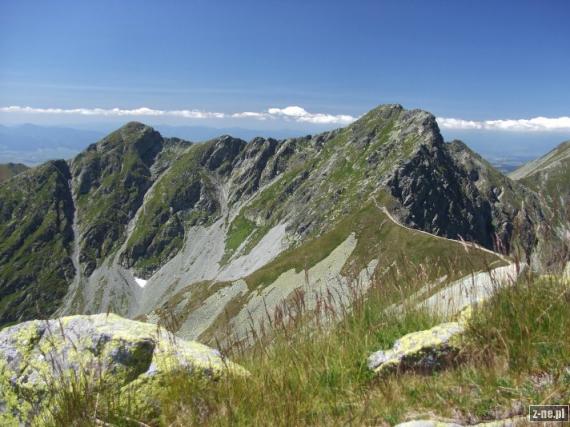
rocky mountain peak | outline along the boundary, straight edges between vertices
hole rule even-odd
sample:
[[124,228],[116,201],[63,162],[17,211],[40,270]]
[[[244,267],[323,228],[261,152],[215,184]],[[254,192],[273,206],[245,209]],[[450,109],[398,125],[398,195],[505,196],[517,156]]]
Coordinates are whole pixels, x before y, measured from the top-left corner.
[[380,118],[385,120],[400,114],[401,112],[405,111],[402,105],[398,104],[381,104],[374,108],[368,112],[360,118]]
[[138,121],[130,121],[125,124],[121,127],[118,129],[125,130],[129,129],[134,130],[140,130],[146,128],[150,128],[150,126]]
[[[257,137],[249,142],[226,135],[198,144],[163,138],[157,131],[139,122],[129,122],[69,162],[71,174],[60,174],[56,167],[49,168],[54,173],[2,209],[6,233],[16,243],[16,224],[24,210],[33,210],[29,196],[44,187],[54,201],[65,201],[65,210],[54,209],[54,224],[65,224],[65,239],[60,243],[49,233],[49,245],[61,243],[65,251],[57,270],[65,289],[73,276],[75,289],[66,300],[73,309],[83,312],[114,310],[123,314],[155,308],[156,302],[170,293],[204,280],[238,278],[255,272],[283,251],[304,250],[306,243],[338,228],[341,222],[367,208],[375,225],[366,225],[366,234],[375,233],[376,219],[387,212],[406,226],[448,238],[469,240],[492,249],[498,240],[507,251],[516,235],[514,223],[525,233],[519,233],[529,250],[535,246],[535,227],[540,221],[540,207],[533,192],[501,174],[461,142],[444,143],[434,115],[422,110],[406,110],[400,105],[381,105],[346,127],[317,135],[281,140]],[[382,242],[376,240],[360,250],[355,268],[364,268]],[[38,258],[38,267],[27,276],[36,281],[48,272]],[[0,288],[21,286],[23,280],[2,282],[8,271],[0,274]],[[339,244],[350,235],[352,223],[334,241]],[[20,246],[19,242],[4,255],[9,262]],[[135,279],[149,280],[142,292]],[[286,268],[305,268],[295,260]],[[269,283],[267,279],[251,280],[247,283]],[[13,315],[19,303],[10,308]],[[33,305],[20,303],[32,310]]]
[[108,139],[115,134],[119,134],[123,143],[128,143],[135,141],[135,140],[148,135],[153,135],[155,138],[161,135],[153,127],[137,121],[132,121],[127,123],[115,131],[111,133],[108,137],[104,138],[103,141]]
[[358,146],[362,148],[378,140],[382,140],[385,150],[393,151],[401,159],[408,157],[421,146],[432,147],[441,147],[443,142],[435,116],[426,111],[417,109],[411,110],[406,110],[398,104],[381,105],[367,113],[347,128],[351,135],[349,142],[356,141]]
[[209,147],[205,150],[204,150],[200,161],[201,165],[213,171],[221,168],[220,172],[223,173],[228,171],[232,162],[244,148],[247,143],[241,139],[232,137],[228,135],[224,135],[207,143]]
[[130,151],[136,151],[147,163],[152,161],[154,157],[162,148],[164,141],[160,133],[153,129],[153,128],[142,123],[133,121],[128,123],[110,134],[95,144],[93,144],[85,151],[95,151],[103,154],[115,151],[122,153]]

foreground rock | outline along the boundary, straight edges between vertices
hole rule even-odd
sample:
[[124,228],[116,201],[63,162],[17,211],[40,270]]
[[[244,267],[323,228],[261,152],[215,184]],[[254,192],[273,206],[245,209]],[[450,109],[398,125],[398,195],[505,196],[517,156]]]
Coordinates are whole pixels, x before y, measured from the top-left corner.
[[[392,349],[376,351],[368,359],[368,367],[378,374],[395,371],[411,371],[429,372],[446,367],[454,362],[461,348],[463,332],[473,313],[473,308],[486,302],[499,288],[513,285],[519,276],[526,268],[525,264],[511,264],[488,271],[473,274],[456,281],[417,304],[415,308],[434,313],[446,319],[457,318],[457,321],[439,324],[427,330],[410,333],[396,341]],[[392,309],[394,315],[399,315],[405,307],[400,305]],[[429,287],[417,293],[416,298],[421,299],[424,293],[429,291]]]
[[0,330],[0,425],[16,425],[27,423],[49,405],[50,399],[58,388],[82,379],[91,384],[101,380],[122,388],[126,387],[136,395],[137,391],[144,390],[141,394],[146,395],[152,390],[152,385],[169,373],[175,372],[196,373],[215,378],[227,373],[242,375],[248,374],[243,368],[224,359],[218,351],[197,343],[175,339],[169,332],[154,325],[125,319],[113,314],[100,314],[88,316],[73,316],[47,321],[34,320]]
[[408,334],[397,340],[392,349],[377,351],[368,358],[368,368],[379,374],[396,371],[412,371],[428,372],[446,367],[454,361],[460,350],[461,344],[461,336],[464,331],[464,324],[459,322],[448,322],[436,326],[430,329]]
[[[527,425],[529,422],[527,417],[523,416],[518,416],[511,418],[491,421],[475,424],[472,426],[483,427],[513,427],[523,425]],[[434,420],[414,420],[395,425],[395,427],[462,427],[463,424],[452,422],[445,422]]]

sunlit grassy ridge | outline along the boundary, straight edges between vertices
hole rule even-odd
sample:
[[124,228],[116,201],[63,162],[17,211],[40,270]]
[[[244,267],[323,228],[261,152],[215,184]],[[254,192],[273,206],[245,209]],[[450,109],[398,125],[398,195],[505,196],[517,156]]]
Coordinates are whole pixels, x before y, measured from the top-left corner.
[[[409,229],[394,222],[380,207],[389,205],[391,198],[385,194],[378,194],[372,199],[361,203],[360,207],[330,225],[329,230],[281,253],[275,259],[244,278],[248,287],[247,292],[234,296],[198,338],[201,342],[216,346],[216,339],[224,341],[227,335],[226,324],[243,310],[249,300],[255,297],[266,288],[274,286],[281,275],[293,271],[297,274],[308,273],[310,269],[322,262],[353,234],[356,244],[347,258],[340,261],[339,269],[342,277],[355,277],[373,262],[379,275],[391,277],[395,275],[401,280],[422,284],[438,282],[440,287],[471,273],[504,265],[505,261],[495,254],[454,241]],[[229,283],[220,284],[213,280],[198,284],[192,284],[175,293],[155,312],[160,318],[161,323],[172,324],[171,330],[177,332],[192,310],[197,309],[219,289],[233,285]],[[297,286],[301,287],[305,284],[301,279]],[[312,285],[308,285],[306,291],[311,292]],[[311,276],[313,285],[317,278]],[[247,222],[241,228],[248,229]],[[242,223],[235,220],[232,225]]]
[[18,163],[9,163],[5,164],[0,164],[0,183],[7,180],[16,175],[28,169],[26,165]]
[[[344,267],[345,272],[357,272],[366,267],[372,254],[378,254],[381,271],[396,264],[400,266],[429,264],[429,273],[427,279],[433,279],[449,272],[451,278],[458,278],[472,271],[483,270],[487,264],[498,262],[498,257],[475,249],[468,255],[459,242],[452,242],[435,237],[410,231],[394,223],[378,208],[374,202],[370,201],[341,220],[329,231],[307,242],[301,248],[293,248],[281,254],[274,260],[246,278],[249,287],[253,289],[260,285],[269,284],[285,271],[294,268],[298,271],[309,268],[324,258],[344,241],[354,231],[358,242],[354,252]],[[435,266],[440,266],[439,271]],[[450,269],[452,263],[454,268]]]
[[420,416],[452,418],[466,423],[523,414],[530,403],[566,403],[570,392],[570,340],[569,283],[558,277],[537,277],[529,274],[521,278],[514,286],[498,290],[491,300],[476,309],[465,337],[466,344],[461,356],[462,363],[453,368],[426,375],[407,373],[376,378],[366,366],[366,358],[373,351],[391,346],[396,339],[409,332],[428,328],[442,320],[413,307],[408,307],[399,316],[385,309],[415,291],[419,283],[403,277],[376,284],[366,297],[354,296],[351,312],[345,313],[324,311],[322,316],[316,317],[301,310],[291,310],[292,316],[280,322],[274,320],[272,333],[261,336],[253,347],[235,347],[227,351],[229,356],[252,373],[248,378],[226,378],[214,383],[187,375],[177,375],[163,382],[155,404],[144,409],[117,405],[118,397],[109,391],[90,390],[88,396],[83,396],[85,389],[65,394],[53,408],[55,425],[92,425],[96,402],[98,419],[117,425],[204,425],[372,425],[391,424]]

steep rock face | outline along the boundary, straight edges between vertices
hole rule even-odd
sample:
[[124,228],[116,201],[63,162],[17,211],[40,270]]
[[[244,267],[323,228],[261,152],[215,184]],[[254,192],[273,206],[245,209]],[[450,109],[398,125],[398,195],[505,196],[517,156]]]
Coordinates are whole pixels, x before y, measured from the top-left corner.
[[399,169],[395,173],[393,177],[388,183],[391,190],[391,194],[399,200],[407,211],[406,221],[410,226],[428,231],[432,233],[452,238],[463,238],[470,241],[475,241],[487,247],[492,247],[492,240],[493,234],[491,208],[489,202],[480,197],[465,170],[454,167],[453,160],[442,143],[437,145],[422,147],[417,154]]
[[535,191],[539,196],[541,205],[546,208],[546,219],[541,229],[542,240],[533,257],[535,263],[544,265],[548,267],[561,268],[570,258],[570,141],[566,141],[545,155],[538,159],[528,163],[510,174],[509,177],[522,185]]
[[70,258],[73,235],[72,227],[74,208],[68,182],[71,177],[67,163],[63,161],[51,161],[39,167],[31,169],[0,185],[0,324],[16,322],[21,320],[49,315],[58,307],[67,291],[68,285],[74,274],[73,264]]
[[511,252],[514,244],[519,246],[528,254],[532,253],[538,242],[537,228],[543,223],[548,212],[548,206],[544,206],[536,192],[506,177],[476,153],[459,141],[453,141],[448,147],[456,163],[467,172],[481,199],[488,200],[491,210],[493,235],[495,236],[495,244],[499,243],[501,247],[496,248],[507,253]]
[[124,236],[125,227],[141,204],[145,193],[152,184],[151,166],[163,147],[164,141],[158,132],[140,123],[132,122],[111,134],[98,143],[91,146],[72,161],[72,176],[76,183],[74,195],[77,201],[79,231],[82,235],[80,260],[84,267],[84,274],[89,275],[94,269],[121,241]]
[[183,244],[185,234],[189,227],[211,224],[220,216],[224,194],[221,190],[221,183],[231,171],[233,161],[245,146],[245,141],[225,136],[202,144],[195,145],[174,161],[172,165],[160,180],[146,202],[145,207],[138,220],[136,228],[128,241],[126,250],[122,255],[122,263],[128,268],[134,267],[141,277],[147,277],[176,254]]
[[434,139],[433,144],[421,146],[417,153],[399,168],[388,183],[392,193],[402,204],[405,209],[404,220],[413,227],[451,238],[476,242],[488,248],[510,252],[514,238],[529,254],[536,243],[534,227],[544,218],[537,195],[523,186],[512,181],[503,175],[460,141],[444,143],[439,139]]
[[[259,189],[260,186],[272,180],[278,173],[278,165],[274,163],[277,160],[273,157],[279,145],[278,141],[273,139],[255,138],[247,145],[237,158],[232,168],[237,172],[231,181],[234,187],[230,202],[237,202],[243,197],[249,196]],[[273,160],[274,165],[267,167],[270,160]],[[282,171],[286,168],[282,166]]]

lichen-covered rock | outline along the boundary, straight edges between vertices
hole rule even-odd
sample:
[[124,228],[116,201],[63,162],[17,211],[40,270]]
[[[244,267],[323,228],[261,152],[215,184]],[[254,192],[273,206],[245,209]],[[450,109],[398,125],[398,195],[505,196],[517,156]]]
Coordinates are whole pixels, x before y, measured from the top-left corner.
[[454,423],[450,422],[444,422],[432,420],[414,420],[398,424],[394,427],[461,427],[461,424]]
[[442,368],[453,362],[459,352],[461,344],[461,336],[464,331],[465,327],[463,322],[450,322],[440,324],[430,329],[411,333],[404,336],[396,341],[392,349],[377,351],[368,358],[368,368],[379,374],[394,371],[405,371],[409,370],[426,371]]
[[[524,416],[516,416],[516,417],[479,423],[471,425],[474,427],[514,427],[528,424],[528,419]],[[394,427],[461,427],[463,424],[433,420],[414,420],[398,424]]]
[[139,384],[149,391],[149,385],[167,374],[181,370],[185,372],[202,373],[213,379],[227,373],[242,375],[248,374],[243,368],[225,360],[218,351],[197,343],[176,339],[167,331],[154,325],[125,319],[113,314],[100,314],[88,316],[73,316],[44,321],[33,320],[0,330],[0,425],[17,425],[27,422],[46,407],[50,398],[59,385],[79,380],[109,382],[119,387],[135,387]]

